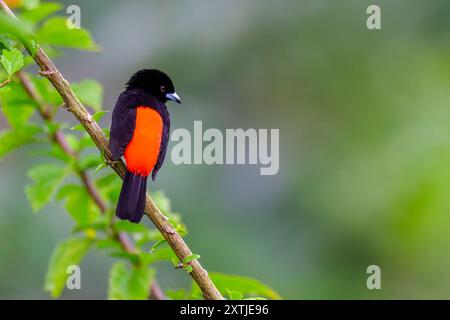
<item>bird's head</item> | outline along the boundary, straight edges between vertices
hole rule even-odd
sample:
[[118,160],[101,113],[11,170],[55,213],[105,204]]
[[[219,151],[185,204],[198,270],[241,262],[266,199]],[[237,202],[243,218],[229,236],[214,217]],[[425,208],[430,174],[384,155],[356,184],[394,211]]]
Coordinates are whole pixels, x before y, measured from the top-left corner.
[[142,69],[133,74],[129,81],[125,84],[132,88],[142,89],[156,97],[159,100],[164,103],[170,100],[180,103],[182,102],[180,98],[175,91],[173,83],[169,76],[163,72],[159,70],[155,69]]

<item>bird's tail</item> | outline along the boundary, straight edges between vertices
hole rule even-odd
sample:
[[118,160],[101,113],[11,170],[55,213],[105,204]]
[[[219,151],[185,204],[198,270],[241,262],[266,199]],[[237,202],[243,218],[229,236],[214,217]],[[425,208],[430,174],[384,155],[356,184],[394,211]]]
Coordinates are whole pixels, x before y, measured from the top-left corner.
[[136,175],[128,171],[127,171],[123,180],[122,188],[120,194],[118,202],[116,209],[116,216],[121,219],[128,220],[134,223],[139,223],[144,213],[145,206],[146,200],[146,191],[147,177]]

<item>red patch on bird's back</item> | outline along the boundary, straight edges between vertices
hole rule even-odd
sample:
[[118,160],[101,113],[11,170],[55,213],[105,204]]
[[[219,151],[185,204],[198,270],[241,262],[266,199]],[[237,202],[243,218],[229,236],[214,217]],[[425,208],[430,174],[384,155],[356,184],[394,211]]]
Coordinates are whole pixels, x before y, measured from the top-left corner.
[[148,176],[157,162],[160,149],[163,127],[163,121],[159,113],[153,109],[143,106],[138,106],[136,114],[136,123],[132,139],[126,149],[124,154],[127,167],[130,172],[144,176]]

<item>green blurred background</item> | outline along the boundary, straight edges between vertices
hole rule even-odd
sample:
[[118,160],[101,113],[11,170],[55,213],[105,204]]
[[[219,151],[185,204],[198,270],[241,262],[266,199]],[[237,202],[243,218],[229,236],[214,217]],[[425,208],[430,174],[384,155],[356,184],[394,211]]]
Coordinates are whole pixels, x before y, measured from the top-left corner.
[[[170,74],[183,101],[182,105],[169,104],[174,128],[193,129],[193,120],[202,120],[204,128],[280,128],[280,172],[274,176],[260,176],[258,166],[240,165],[228,166],[186,165],[176,166],[167,160],[156,184],[150,183],[149,190],[162,189],[171,198],[174,209],[182,214],[190,232],[186,240],[208,270],[251,276],[271,286],[287,299],[342,298],[450,298],[450,57],[450,4],[449,0],[344,1],[322,0],[272,1],[87,1],[70,0],[63,3],[80,5],[82,26],[90,29],[103,50],[97,53],[69,51],[55,61],[70,82],[93,77],[105,86],[105,109],[112,110],[116,98],[131,74],[139,68],[158,67]],[[48,260],[57,242],[67,236],[73,224],[59,203],[33,215],[24,195],[25,173],[32,162],[27,151],[23,150],[10,155],[0,163],[0,298],[49,298],[42,290]],[[82,266],[82,290],[65,291],[63,298],[106,299],[107,275],[112,259],[92,252]],[[157,276],[163,288],[189,287],[190,281],[183,272],[174,272],[169,264],[161,264]],[[366,26],[368,4],[379,4],[382,11],[382,30],[369,31]],[[382,290],[368,290],[366,268],[373,263],[381,267]],[[109,127],[109,116],[101,124]]]

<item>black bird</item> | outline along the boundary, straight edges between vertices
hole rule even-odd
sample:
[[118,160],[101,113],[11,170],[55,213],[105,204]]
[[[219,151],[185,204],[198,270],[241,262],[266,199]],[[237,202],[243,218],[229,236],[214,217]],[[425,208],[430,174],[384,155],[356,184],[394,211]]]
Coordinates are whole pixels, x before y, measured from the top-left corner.
[[126,84],[126,88],[120,95],[113,110],[109,144],[114,160],[118,160],[124,155],[127,169],[116,210],[116,216],[121,219],[125,219],[135,223],[139,223],[144,213],[146,197],[146,187],[147,177],[151,173],[153,182],[164,161],[169,139],[170,125],[170,117],[165,103],[169,100],[181,103],[180,97],[176,94],[172,80],[164,72],[154,69],[143,69],[135,73]]

